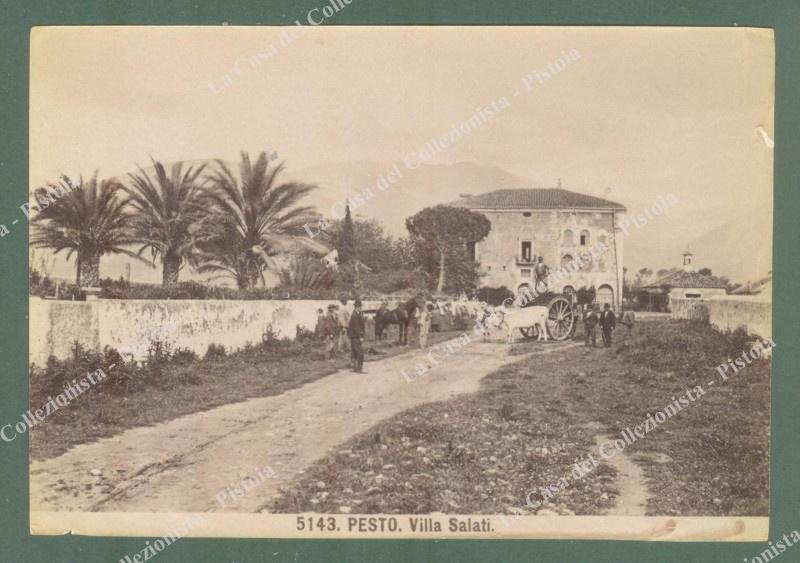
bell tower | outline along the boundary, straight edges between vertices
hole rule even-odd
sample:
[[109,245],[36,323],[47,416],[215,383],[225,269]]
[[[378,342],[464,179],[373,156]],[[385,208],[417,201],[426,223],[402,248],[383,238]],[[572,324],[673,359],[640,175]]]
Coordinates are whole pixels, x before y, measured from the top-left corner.
[[693,263],[693,254],[687,249],[683,254],[683,270],[689,272],[694,270]]

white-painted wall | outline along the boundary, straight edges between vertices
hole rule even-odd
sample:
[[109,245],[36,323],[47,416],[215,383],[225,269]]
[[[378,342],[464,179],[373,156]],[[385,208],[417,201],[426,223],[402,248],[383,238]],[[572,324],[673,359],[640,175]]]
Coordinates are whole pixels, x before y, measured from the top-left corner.
[[732,331],[742,326],[749,333],[765,338],[772,338],[772,304],[770,295],[716,295],[707,299],[685,298],[679,297],[671,298],[671,318],[705,320],[720,331]]
[[[43,300],[37,297],[30,297],[30,361],[42,366],[50,355],[60,358],[68,357],[75,339],[86,349],[100,351],[107,345],[141,360],[147,356],[147,351],[153,341],[168,343],[173,348],[187,348],[202,356],[207,351],[209,344],[221,344],[231,351],[239,350],[249,343],[255,345],[261,343],[263,333],[270,325],[279,338],[294,339],[297,325],[309,330],[315,330],[318,309],[326,310],[333,301],[305,300],[124,300],[70,301]],[[379,307],[378,301],[364,301],[365,310]],[[347,307],[352,312],[352,300]]]

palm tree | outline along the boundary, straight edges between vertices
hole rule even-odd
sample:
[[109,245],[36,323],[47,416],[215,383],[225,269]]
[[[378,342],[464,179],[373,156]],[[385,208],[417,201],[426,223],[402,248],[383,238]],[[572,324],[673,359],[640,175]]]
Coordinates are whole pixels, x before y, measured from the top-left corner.
[[[50,187],[65,194],[58,199],[51,202],[46,207],[40,204],[39,213],[30,221],[33,228],[30,241],[32,246],[52,249],[56,255],[65,249],[67,260],[76,255],[77,272],[76,279],[78,286],[93,287],[99,286],[99,264],[103,254],[124,254],[138,259],[138,255],[123,247],[134,242],[130,234],[131,216],[126,210],[128,199],[120,197],[121,186],[113,180],[98,181],[96,172],[88,182],[81,177],[77,189],[67,176],[63,175],[57,185]],[[47,192],[42,187],[35,192],[41,196]]]
[[204,235],[198,246],[202,249],[198,271],[215,273],[235,280],[240,288],[253,288],[267,268],[279,270],[273,257],[279,254],[305,249],[317,253],[325,253],[328,249],[307,235],[302,226],[317,221],[318,217],[313,208],[296,204],[316,187],[294,182],[278,184],[277,177],[284,167],[282,163],[270,169],[267,155],[263,151],[254,163],[247,153],[242,151],[238,180],[223,161],[217,160],[217,168],[210,178],[208,214],[201,225]]
[[140,167],[138,174],[128,175],[133,187],[125,187],[135,214],[132,226],[132,235],[141,246],[139,254],[150,248],[153,260],[160,257],[162,262],[162,286],[177,284],[180,270],[196,249],[194,232],[203,214],[202,191],[198,178],[205,168],[205,164],[195,168],[187,167],[185,171],[181,162],[173,164],[169,176],[161,162],[153,160],[155,181]]

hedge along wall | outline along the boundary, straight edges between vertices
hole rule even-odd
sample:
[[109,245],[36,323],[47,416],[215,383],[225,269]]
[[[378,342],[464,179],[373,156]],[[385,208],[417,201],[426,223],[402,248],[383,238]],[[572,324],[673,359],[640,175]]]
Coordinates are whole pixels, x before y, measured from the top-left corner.
[[[210,344],[223,344],[227,350],[235,351],[249,344],[259,344],[268,325],[280,337],[295,338],[297,325],[309,330],[315,329],[318,308],[326,309],[332,301],[300,300],[255,300],[243,301],[221,300],[125,300],[69,301],[44,300],[31,296],[30,303],[30,361],[42,366],[50,355],[60,358],[68,357],[75,339],[88,349],[99,351],[108,345],[139,360],[145,357],[153,340],[168,343],[174,348],[187,348],[202,356]],[[378,302],[364,302],[364,308],[378,307]]]

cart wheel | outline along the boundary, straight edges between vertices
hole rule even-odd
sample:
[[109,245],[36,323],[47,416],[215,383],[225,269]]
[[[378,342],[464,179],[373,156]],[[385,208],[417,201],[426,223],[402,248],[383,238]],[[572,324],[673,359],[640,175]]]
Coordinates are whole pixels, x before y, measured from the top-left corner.
[[562,341],[568,338],[572,332],[575,322],[570,300],[564,296],[555,296],[547,304],[548,311],[547,328],[549,337],[554,340],[558,341]]

